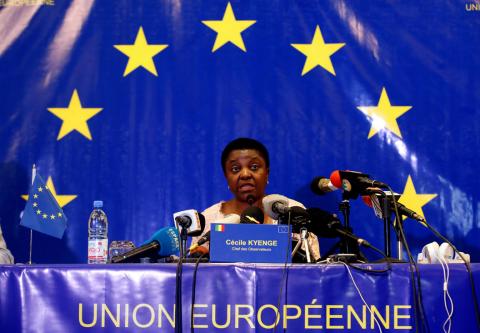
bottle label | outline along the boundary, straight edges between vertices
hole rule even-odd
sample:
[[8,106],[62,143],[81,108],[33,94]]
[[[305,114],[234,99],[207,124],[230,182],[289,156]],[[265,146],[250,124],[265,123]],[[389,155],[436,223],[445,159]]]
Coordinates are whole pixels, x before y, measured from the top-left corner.
[[108,258],[108,239],[97,239],[95,240],[89,240],[88,243],[88,261],[91,262],[102,262],[106,263]]

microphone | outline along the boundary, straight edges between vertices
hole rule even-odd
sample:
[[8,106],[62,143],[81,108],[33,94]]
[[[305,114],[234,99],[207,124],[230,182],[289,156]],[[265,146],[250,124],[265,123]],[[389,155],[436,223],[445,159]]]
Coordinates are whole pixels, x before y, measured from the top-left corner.
[[200,213],[193,209],[189,209],[191,210],[186,210],[174,213],[173,215],[175,223],[181,234],[183,228],[187,229],[187,235],[193,237],[201,235],[205,227],[205,217]]
[[264,212],[259,208],[255,206],[250,206],[243,211],[240,217],[240,223],[247,224],[263,224],[264,222]]
[[138,262],[139,259],[143,257],[153,256],[166,257],[178,253],[179,249],[179,237],[177,229],[171,227],[167,227],[159,230],[152,235],[143,245],[121,255],[115,256],[111,259],[111,263],[117,263]]
[[336,170],[331,173],[330,178],[332,184],[337,188],[341,188],[345,191],[350,192],[362,192],[371,187],[388,188],[388,185],[385,183],[371,179],[369,175],[360,172],[345,170]]
[[[240,216],[237,214],[229,214],[224,217],[224,219],[218,221],[218,223],[229,224],[236,224],[240,223]],[[211,232],[209,229],[209,231],[205,233],[202,237],[200,237],[196,243],[189,248],[190,252],[205,243],[210,241],[210,236]]]
[[256,200],[255,196],[251,195],[248,195],[246,200],[247,200],[248,205],[251,206],[255,203]]
[[422,223],[426,223],[426,219],[414,211],[410,209],[404,205],[398,202],[397,203],[397,207],[399,211],[400,214],[408,217]]
[[264,197],[262,201],[263,207],[265,212],[273,219],[278,220],[282,216],[287,215],[285,214],[292,213],[293,218],[297,217],[299,218],[303,218],[307,216],[306,210],[302,207],[296,206],[289,207],[289,199],[284,196],[276,194],[272,194]]
[[[308,229],[310,228],[311,217],[310,216],[305,208],[298,206],[293,206],[288,208],[288,212],[290,215],[290,223],[292,226],[293,232],[300,232],[301,228],[304,227]],[[288,224],[288,220],[286,220],[285,216],[280,216],[278,223],[281,224]]]
[[[420,215],[414,211],[408,208],[404,205],[400,203],[397,201],[396,203],[399,214],[406,216],[409,218],[416,220],[424,225],[426,222],[425,218]],[[372,207],[375,209],[376,215],[380,218],[384,218],[383,217],[381,209],[378,210],[381,213],[377,215],[377,210],[374,205],[379,205],[378,198],[374,196],[373,201],[371,197],[372,196],[363,196],[362,199],[367,206]],[[391,198],[391,194],[389,197],[389,204],[394,210],[393,205],[393,201]]]
[[308,208],[307,211],[311,218],[312,223],[311,224],[310,231],[319,237],[331,238],[340,237],[346,237],[352,239],[360,245],[367,246],[367,247],[371,246],[369,242],[364,239],[358,237],[353,234],[341,224],[340,220],[334,215],[324,211],[318,208]]
[[273,219],[278,220],[279,215],[283,215],[288,213],[289,205],[289,201],[287,197],[281,195],[275,194],[270,194],[272,195],[265,196],[262,200],[263,207],[265,212]]
[[340,221],[337,216],[321,209],[317,208],[308,208],[307,211],[309,215],[312,222],[310,228],[313,233],[320,237],[331,238],[339,237],[338,235],[332,227],[332,226],[337,224],[337,223],[341,225]]
[[315,177],[312,181],[310,185],[310,188],[312,192],[318,195],[324,195],[324,194],[338,190],[338,187],[334,186],[330,179],[329,178],[321,177]]
[[190,251],[195,248],[202,245],[207,242],[210,241],[210,237],[211,231],[208,231],[201,237],[199,239],[196,243],[196,244],[190,247]]

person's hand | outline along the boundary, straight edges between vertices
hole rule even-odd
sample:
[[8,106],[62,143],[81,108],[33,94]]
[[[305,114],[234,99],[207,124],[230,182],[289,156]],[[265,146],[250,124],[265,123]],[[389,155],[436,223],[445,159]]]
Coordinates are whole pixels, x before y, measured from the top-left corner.
[[209,249],[203,246],[198,246],[193,249],[190,250],[190,255],[193,256],[198,256],[205,255],[209,253]]

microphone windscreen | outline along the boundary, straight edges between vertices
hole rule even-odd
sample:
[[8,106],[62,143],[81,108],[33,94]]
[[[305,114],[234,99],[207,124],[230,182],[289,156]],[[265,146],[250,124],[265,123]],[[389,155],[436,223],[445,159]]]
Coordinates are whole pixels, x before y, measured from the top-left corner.
[[255,206],[250,206],[243,211],[240,218],[240,222],[243,223],[256,223],[263,224],[264,220],[264,215],[263,211],[259,208]]
[[317,235],[318,237],[333,238],[338,236],[338,234],[335,229],[335,228],[341,224],[338,218],[334,215],[318,208],[308,208],[307,211],[311,218],[311,222],[310,231]]
[[327,193],[332,192],[339,189],[337,188],[339,187],[335,187],[329,178],[321,177],[315,177],[312,181],[310,185],[310,188],[312,192],[318,195],[324,195]]
[[169,256],[175,254],[179,252],[179,238],[178,229],[171,227],[165,227],[155,232],[144,244],[148,244],[155,241],[160,244],[160,248],[158,252],[159,256],[164,257]]
[[326,194],[321,190],[320,189],[320,183],[323,178],[324,180],[324,177],[315,177],[312,181],[310,185],[310,188],[312,192],[318,195],[321,195]]
[[305,208],[298,206],[291,206],[289,210],[290,214],[293,216],[303,217],[310,218],[310,216]]
[[265,213],[267,213],[272,219],[277,220],[278,218],[278,213],[274,212],[273,210],[273,206],[276,202],[277,203],[281,204],[287,207],[289,206],[289,201],[287,197],[281,195],[275,194],[270,194],[272,195],[265,196],[262,200],[262,202]]
[[342,179],[339,170],[336,170],[332,172],[330,176],[330,180],[333,185],[338,188],[342,188]]

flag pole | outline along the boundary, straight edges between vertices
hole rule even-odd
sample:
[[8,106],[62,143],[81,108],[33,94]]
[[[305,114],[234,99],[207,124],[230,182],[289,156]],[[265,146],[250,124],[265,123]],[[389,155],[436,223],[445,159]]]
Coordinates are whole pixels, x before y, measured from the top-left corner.
[[[32,265],[32,257],[33,239],[33,231],[30,227],[30,234],[29,251],[29,259],[28,264],[31,265]],[[33,164],[32,171],[32,187],[36,176],[36,168],[35,164]]]

